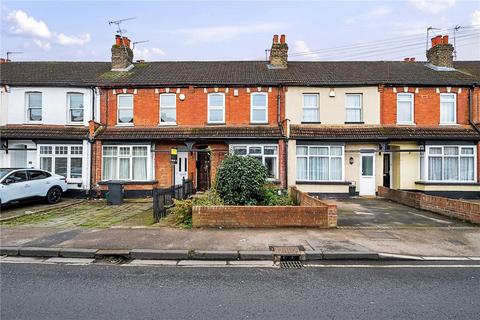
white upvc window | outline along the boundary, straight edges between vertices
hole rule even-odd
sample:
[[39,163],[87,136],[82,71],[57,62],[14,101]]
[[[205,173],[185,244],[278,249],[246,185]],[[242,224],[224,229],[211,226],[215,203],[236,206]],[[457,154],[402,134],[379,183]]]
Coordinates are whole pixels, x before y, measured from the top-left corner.
[[208,94],[208,123],[213,123],[211,124],[217,123],[221,124],[225,123],[225,94],[223,93],[212,93]]
[[469,146],[449,145],[443,146],[439,145],[427,146],[425,152],[420,155],[421,166],[421,179],[430,182],[475,182],[477,169],[476,166],[476,149],[474,145]]
[[253,157],[257,159],[265,165],[267,169],[269,179],[278,179],[278,146],[273,144],[274,145],[230,145],[230,153],[237,155],[245,156],[249,156]]
[[455,124],[457,123],[456,110],[456,94],[452,93],[441,93],[440,96],[440,124]]
[[67,100],[68,118],[68,122],[71,123],[82,123],[84,120],[84,96],[82,93],[78,93],[70,92],[72,93],[67,93]]
[[47,145],[39,145],[38,148],[39,152],[38,153],[40,168],[63,176],[70,182],[82,181],[81,180],[83,173],[83,145],[57,145],[49,144]]
[[319,182],[330,181],[344,181],[344,146],[325,146],[321,145],[303,146],[296,146],[296,181],[303,181]]
[[302,122],[320,122],[319,99],[319,94],[313,94],[309,93],[307,94],[303,94],[303,98],[302,96],[303,102],[302,111],[303,115],[302,118]]
[[346,94],[346,122],[362,122],[362,94]]
[[41,122],[42,120],[42,108],[43,110],[42,93],[40,92],[26,92],[25,96],[26,108],[26,116],[27,122]]
[[251,123],[268,123],[268,93],[259,92],[257,93],[251,93],[251,109],[250,111],[251,115]]
[[397,124],[414,124],[414,93],[397,93]]
[[151,175],[151,168],[150,146],[146,145],[127,145],[109,146],[103,146],[102,159],[102,180],[146,181],[150,179]]
[[133,95],[131,94],[119,94],[117,97],[118,114],[117,115],[117,124],[120,125],[133,125],[133,106],[134,108],[133,99]]
[[176,124],[176,94],[161,94],[160,97],[160,124],[165,125],[172,125]]

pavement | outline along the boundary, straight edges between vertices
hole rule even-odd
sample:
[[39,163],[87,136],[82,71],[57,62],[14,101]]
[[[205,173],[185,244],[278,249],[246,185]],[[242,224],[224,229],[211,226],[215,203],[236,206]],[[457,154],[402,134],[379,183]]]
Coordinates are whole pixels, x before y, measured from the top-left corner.
[[480,270],[478,266],[448,265],[442,266],[428,265],[379,265],[327,266],[296,269],[248,268],[212,268],[87,265],[1,264],[0,319],[2,319],[177,319],[346,319],[374,320],[381,319],[441,320],[446,319],[477,319],[480,312]]

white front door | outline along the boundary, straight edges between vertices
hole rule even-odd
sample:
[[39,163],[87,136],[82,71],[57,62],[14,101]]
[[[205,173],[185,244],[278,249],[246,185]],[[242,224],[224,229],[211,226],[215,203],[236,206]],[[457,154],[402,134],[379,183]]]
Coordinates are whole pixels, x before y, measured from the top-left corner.
[[25,150],[11,150],[11,162],[10,167],[13,168],[26,168],[27,166],[27,152],[26,148],[27,146],[23,144],[16,144],[12,146],[12,148],[21,149],[25,148]]
[[375,153],[361,153],[360,174],[360,183],[359,194],[366,196],[375,195]]
[[181,185],[184,177],[185,180],[188,179],[188,152],[178,152],[177,157],[177,163],[175,166],[175,185]]

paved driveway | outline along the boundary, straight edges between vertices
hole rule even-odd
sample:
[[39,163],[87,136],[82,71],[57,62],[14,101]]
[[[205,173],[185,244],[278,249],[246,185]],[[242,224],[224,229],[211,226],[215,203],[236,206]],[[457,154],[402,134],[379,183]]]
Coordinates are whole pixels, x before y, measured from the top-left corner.
[[338,206],[338,226],[365,227],[407,227],[411,226],[426,227],[431,227],[466,226],[471,227],[472,225],[456,219],[445,217],[441,215],[422,210],[417,209],[388,200],[381,198],[351,198],[347,199],[335,199]]

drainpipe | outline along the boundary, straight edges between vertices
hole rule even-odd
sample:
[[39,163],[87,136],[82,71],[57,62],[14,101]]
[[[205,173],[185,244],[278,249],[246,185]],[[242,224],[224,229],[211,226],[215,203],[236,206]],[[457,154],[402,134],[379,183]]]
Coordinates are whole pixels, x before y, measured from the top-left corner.
[[[94,147],[94,136],[91,140],[89,136],[87,140],[90,144],[90,183],[89,190],[87,191],[90,195],[93,184],[94,169],[93,168],[94,159],[93,157],[94,151],[93,153]],[[91,116],[91,120],[95,121],[95,87],[91,87],[92,95],[92,101],[91,108],[92,106]]]
[[277,123],[279,127],[282,136],[284,140],[284,166],[285,170],[284,174],[285,188],[288,188],[288,138],[285,133],[283,126],[283,122],[281,118],[281,91],[282,87],[280,84],[277,89]]

